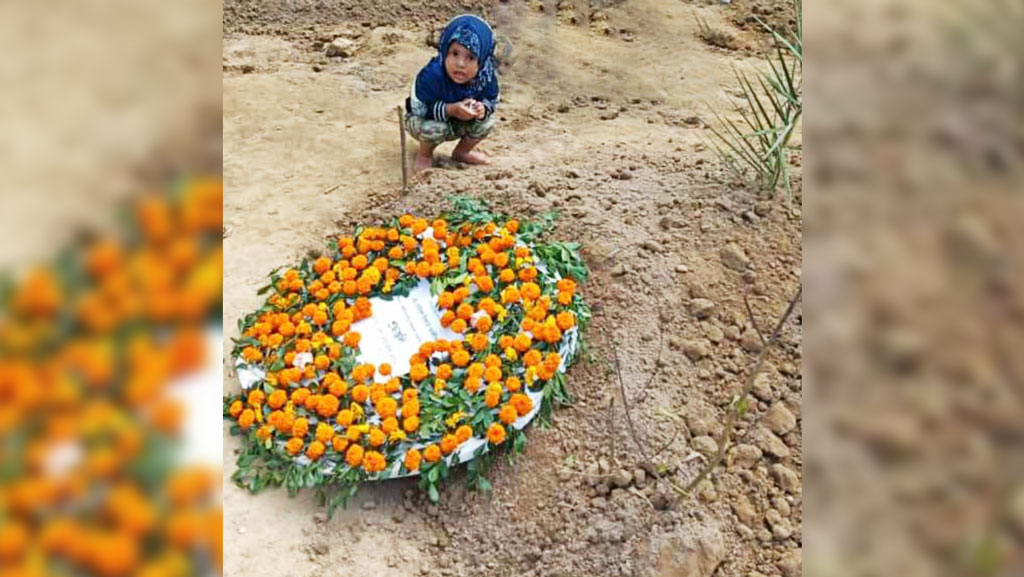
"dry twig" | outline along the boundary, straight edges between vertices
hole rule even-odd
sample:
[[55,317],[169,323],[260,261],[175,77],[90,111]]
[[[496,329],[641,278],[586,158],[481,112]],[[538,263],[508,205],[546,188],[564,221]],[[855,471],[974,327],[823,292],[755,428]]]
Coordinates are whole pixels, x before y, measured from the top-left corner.
[[[711,473],[723,460],[731,440],[732,430],[744,404],[752,390],[756,376],[760,373],[768,352],[777,342],[783,327],[792,313],[802,294],[802,283],[789,302],[784,313],[778,321],[758,356],[754,367],[748,375],[741,394],[732,405],[727,416],[726,421],[723,440],[719,443],[718,452],[696,478],[683,489],[673,486],[677,492],[687,494]],[[751,314],[751,321],[756,328],[756,321]]]

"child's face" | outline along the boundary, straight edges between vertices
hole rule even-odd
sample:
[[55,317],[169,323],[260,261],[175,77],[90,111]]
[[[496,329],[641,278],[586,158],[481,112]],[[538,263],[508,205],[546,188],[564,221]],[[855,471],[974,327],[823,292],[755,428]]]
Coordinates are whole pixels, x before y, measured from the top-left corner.
[[458,84],[463,84],[473,79],[477,74],[479,67],[479,63],[476,57],[465,47],[457,42],[452,42],[448,50],[445,60],[445,69],[451,79]]

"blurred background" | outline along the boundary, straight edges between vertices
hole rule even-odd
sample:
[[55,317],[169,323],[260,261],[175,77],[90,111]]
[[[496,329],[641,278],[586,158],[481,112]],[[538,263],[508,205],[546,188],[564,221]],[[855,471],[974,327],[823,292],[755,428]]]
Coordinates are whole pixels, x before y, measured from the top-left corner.
[[805,478],[804,574],[826,576],[1024,575],[1024,450],[1024,279],[1022,275],[1022,160],[1024,156],[1024,4],[1018,0],[838,1],[808,3],[805,24],[808,61],[807,95],[812,107],[805,124],[804,268],[805,282]]
[[222,229],[220,69],[221,3],[190,0],[178,2],[133,1],[79,2],[57,0],[44,3],[0,2],[0,216],[0,575],[127,575],[164,576],[220,574],[222,554],[220,476]]

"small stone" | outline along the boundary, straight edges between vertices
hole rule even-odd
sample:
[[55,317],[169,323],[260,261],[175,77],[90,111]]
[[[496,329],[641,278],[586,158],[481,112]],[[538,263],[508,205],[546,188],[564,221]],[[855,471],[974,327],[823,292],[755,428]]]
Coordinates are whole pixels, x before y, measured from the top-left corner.
[[766,513],[765,518],[771,528],[773,537],[778,540],[783,540],[787,539],[792,535],[793,531],[791,522],[785,518],[775,509],[771,509]]
[[733,325],[729,325],[723,331],[726,337],[727,338],[733,341],[739,340],[741,335],[739,328]]
[[337,57],[348,58],[355,54],[355,53],[358,48],[358,44],[351,40],[341,37],[335,39],[330,43],[326,45],[326,55],[330,57]]
[[716,305],[713,301],[705,298],[697,298],[690,301],[689,310],[691,315],[698,319],[704,319],[709,317],[715,311]]
[[708,356],[709,352],[709,348],[707,342],[702,340],[697,340],[695,341],[687,341],[684,345],[684,353],[690,360],[695,362]]
[[[780,488],[789,493],[798,493],[801,489],[801,482],[797,473],[783,464],[774,464],[771,468],[771,474]],[[1024,532],[1024,502],[1022,502],[1021,528]]]
[[773,535],[771,531],[766,528],[761,527],[757,532],[757,536],[758,540],[765,543],[769,542],[773,539]]
[[768,429],[762,426],[757,429],[754,434],[754,443],[765,453],[780,459],[784,459],[790,457],[790,450],[782,440]]
[[718,444],[711,436],[703,435],[694,438],[692,441],[692,447],[698,452],[708,456],[713,455],[718,452]]
[[557,477],[560,482],[564,483],[569,481],[572,477],[572,473],[570,470],[563,468],[559,468],[557,472]]
[[650,497],[651,503],[656,510],[666,510],[669,508],[670,502],[668,498],[663,492],[657,492]]
[[[633,178],[631,171],[627,169],[620,169],[612,174],[612,178],[625,181]],[[616,111],[615,116],[618,115]]]
[[324,69],[323,68],[322,66],[318,64],[314,64],[313,66],[312,64],[312,70],[315,72],[320,72]]
[[702,436],[707,435],[715,430],[716,422],[716,415],[713,410],[702,405],[698,405],[688,410],[685,419],[687,427],[693,436]]
[[669,347],[675,350],[679,350],[683,344],[682,340],[677,336],[673,335],[669,335],[668,341]]
[[315,523],[319,524],[323,524],[328,522],[328,515],[324,512],[319,512],[313,515],[313,519]]
[[645,486],[646,480],[646,472],[642,469],[638,468],[633,471],[633,481],[636,486],[641,488]]
[[317,542],[312,545],[312,551],[317,555],[323,556],[329,554],[329,547],[327,543],[323,542]]
[[747,444],[739,444],[730,449],[728,459],[729,466],[734,466],[746,469],[752,468],[761,458],[763,454],[760,448],[753,445]]
[[739,272],[745,271],[751,262],[743,250],[743,249],[734,243],[730,243],[720,251],[719,255],[722,262],[726,267]]
[[748,329],[742,333],[740,340],[741,347],[746,350],[753,353],[759,353],[763,348],[763,344],[758,333],[752,329]]
[[776,567],[784,577],[799,577],[802,573],[802,550],[798,549],[784,554],[782,558],[776,563]]
[[598,464],[592,463],[585,469],[586,480],[587,484],[593,487],[597,485],[600,481],[600,472]]
[[626,275],[627,271],[624,265],[620,263],[615,266],[611,272],[612,277],[620,277]]
[[766,201],[760,201],[755,204],[754,211],[758,216],[765,217],[771,212],[772,204]]
[[795,376],[800,374],[798,369],[793,363],[787,362],[783,362],[779,367],[779,372],[784,375],[789,376]]
[[757,513],[754,506],[746,495],[741,495],[732,505],[733,511],[740,522],[749,527],[754,527],[757,523]]
[[375,501],[371,500],[367,500],[362,503],[362,509],[365,510],[373,510],[377,508],[377,504]]
[[696,488],[697,496],[703,501],[709,503],[717,500],[718,496],[713,483],[709,479],[705,479],[700,482]]
[[778,510],[780,514],[784,517],[788,517],[792,514],[792,509],[789,503],[784,497],[778,496],[773,499],[772,502],[774,509]]
[[679,226],[676,220],[670,216],[663,216],[659,221],[659,227],[665,230],[669,230],[674,227]]
[[612,480],[616,487],[625,488],[629,486],[632,481],[633,476],[630,472],[623,469],[620,469],[613,475]]
[[595,488],[596,493],[601,496],[606,496],[610,493],[610,489],[607,484],[603,483],[599,483]]
[[609,462],[605,457],[601,457],[598,461],[599,474],[604,475],[608,475],[611,471],[611,467]]
[[724,334],[721,328],[715,325],[709,325],[705,330],[705,335],[708,339],[710,341],[715,344],[720,344],[724,339]]
[[793,430],[796,426],[796,419],[792,412],[781,403],[775,403],[764,416],[763,421],[771,431],[778,435],[784,435]]
[[760,372],[755,379],[752,390],[753,395],[758,399],[765,402],[770,402],[773,398],[773,393],[770,381],[770,376],[764,372]]
[[680,273],[685,273],[689,272],[689,269],[687,265],[677,265],[675,268],[675,272]]

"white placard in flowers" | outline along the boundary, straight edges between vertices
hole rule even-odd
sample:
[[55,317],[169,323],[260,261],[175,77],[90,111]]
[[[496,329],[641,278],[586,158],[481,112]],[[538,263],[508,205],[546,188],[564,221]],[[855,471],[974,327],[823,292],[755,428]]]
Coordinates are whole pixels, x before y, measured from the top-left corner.
[[[387,300],[380,298],[370,298],[372,316],[353,324],[351,328],[362,336],[359,345],[358,362],[378,366],[386,362],[392,366],[392,376],[402,376],[410,371],[410,357],[416,354],[423,343],[440,339],[451,341],[463,339],[462,335],[441,326],[440,313],[436,305],[436,298],[431,294],[429,281],[422,280],[406,295]],[[381,378],[378,374],[378,380],[388,380]]]

